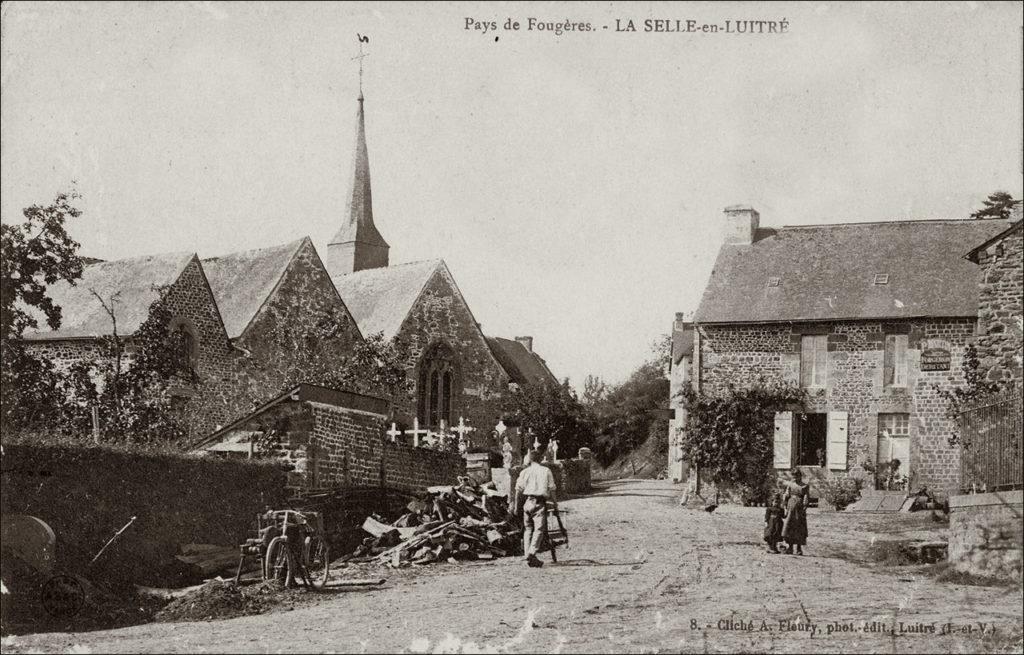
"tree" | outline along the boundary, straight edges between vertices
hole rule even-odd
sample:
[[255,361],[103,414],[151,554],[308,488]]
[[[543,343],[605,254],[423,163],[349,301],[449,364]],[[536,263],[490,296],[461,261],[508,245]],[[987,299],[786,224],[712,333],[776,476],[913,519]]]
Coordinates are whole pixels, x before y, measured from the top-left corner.
[[983,219],[992,218],[1005,219],[1009,218],[1013,206],[1017,201],[1013,199],[1010,193],[1003,191],[995,191],[989,195],[987,199],[983,201],[984,207],[972,213],[970,216],[975,219]]
[[7,430],[31,429],[52,421],[58,408],[58,378],[50,363],[29,355],[20,340],[25,330],[39,327],[36,312],[41,313],[51,329],[59,329],[61,321],[61,310],[46,293],[46,288],[60,280],[73,283],[82,276],[83,263],[78,254],[79,244],[69,236],[65,226],[69,219],[77,218],[82,213],[72,203],[81,197],[75,192],[59,193],[49,206],[33,205],[23,210],[25,221],[17,225],[0,223],[0,368],[0,421]]
[[172,318],[166,286],[154,289],[159,295],[149,308],[148,317],[134,334],[124,335],[118,331],[118,292],[106,298],[89,289],[110,319],[111,333],[101,338],[98,355],[90,361],[77,363],[63,379],[64,431],[85,433],[89,426],[89,408],[95,406],[98,412],[102,437],[105,442],[144,444],[180,442],[188,433],[188,417],[176,399],[179,394],[199,383],[189,358],[183,354],[188,345],[183,330],[171,328]]
[[595,447],[597,459],[606,466],[615,459],[636,449],[653,436],[658,440],[658,453],[667,452],[668,419],[660,416],[658,410],[667,409],[669,397],[669,382],[665,376],[661,359],[657,356],[636,369],[626,381],[607,392],[602,399],[588,407],[596,427]]
[[511,413],[507,422],[519,425],[524,436],[531,431],[540,442],[545,445],[552,440],[558,440],[559,451],[566,454],[575,453],[582,447],[589,447],[592,442],[592,433],[586,412],[568,382],[564,381],[561,385],[535,384],[524,385],[513,390],[510,403]]

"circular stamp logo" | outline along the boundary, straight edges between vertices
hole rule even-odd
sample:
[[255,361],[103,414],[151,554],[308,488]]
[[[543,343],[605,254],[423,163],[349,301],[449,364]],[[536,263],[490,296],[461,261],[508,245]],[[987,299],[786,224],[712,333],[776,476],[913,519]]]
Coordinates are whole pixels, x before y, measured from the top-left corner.
[[47,613],[56,618],[65,618],[73,616],[79,612],[84,606],[86,598],[85,589],[79,580],[72,576],[65,574],[61,574],[50,578],[42,587],[40,600],[43,607]]

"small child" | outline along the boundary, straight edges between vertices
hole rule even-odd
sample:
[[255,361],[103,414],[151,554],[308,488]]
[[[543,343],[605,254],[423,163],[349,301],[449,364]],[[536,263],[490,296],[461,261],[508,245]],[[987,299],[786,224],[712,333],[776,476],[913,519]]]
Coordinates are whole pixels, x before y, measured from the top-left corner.
[[765,525],[763,537],[767,545],[767,551],[771,553],[778,553],[777,545],[782,539],[782,532],[784,513],[781,494],[775,493],[770,504],[765,511]]

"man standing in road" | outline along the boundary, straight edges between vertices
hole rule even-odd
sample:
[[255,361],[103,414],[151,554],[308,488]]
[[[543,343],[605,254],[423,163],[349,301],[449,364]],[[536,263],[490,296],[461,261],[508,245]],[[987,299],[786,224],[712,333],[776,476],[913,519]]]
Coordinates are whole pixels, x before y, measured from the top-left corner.
[[540,567],[544,564],[536,556],[547,531],[547,500],[551,501],[557,511],[557,494],[555,478],[551,470],[541,464],[543,450],[533,449],[527,455],[527,465],[519,474],[516,484],[516,508],[522,502],[523,534],[523,545],[527,563],[531,567]]

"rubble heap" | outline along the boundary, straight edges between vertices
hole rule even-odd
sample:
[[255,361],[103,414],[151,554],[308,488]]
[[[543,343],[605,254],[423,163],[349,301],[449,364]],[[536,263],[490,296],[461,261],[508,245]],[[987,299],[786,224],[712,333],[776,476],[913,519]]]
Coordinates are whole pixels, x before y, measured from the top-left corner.
[[514,554],[517,550],[522,530],[517,520],[510,514],[506,497],[496,490],[493,483],[480,486],[470,478],[460,477],[456,486],[437,486],[428,488],[424,495],[409,502],[405,507],[407,511],[394,521],[386,523],[378,516],[368,516],[362,527],[369,535],[350,557],[350,561],[375,562],[397,568],[411,564],[420,565],[441,561],[489,559]]

